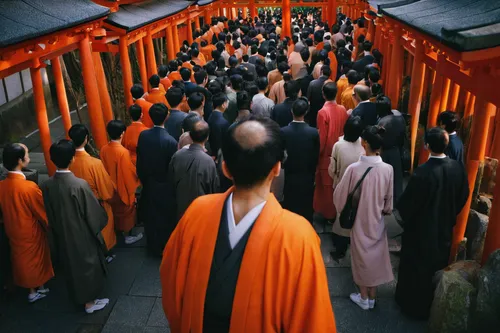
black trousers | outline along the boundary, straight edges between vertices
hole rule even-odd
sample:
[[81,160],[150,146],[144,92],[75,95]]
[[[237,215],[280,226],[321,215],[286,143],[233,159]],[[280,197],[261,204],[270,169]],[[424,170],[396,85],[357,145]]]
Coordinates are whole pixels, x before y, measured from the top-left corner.
[[333,243],[336,248],[336,252],[340,254],[345,254],[345,253],[347,250],[347,248],[350,243],[350,237],[347,237],[335,234],[335,233],[332,234],[333,242]]

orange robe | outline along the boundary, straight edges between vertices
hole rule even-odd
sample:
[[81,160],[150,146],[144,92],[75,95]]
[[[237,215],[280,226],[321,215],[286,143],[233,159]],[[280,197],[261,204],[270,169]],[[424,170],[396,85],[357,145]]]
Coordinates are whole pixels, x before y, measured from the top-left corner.
[[115,194],[115,187],[111,179],[106,171],[102,162],[98,159],[91,156],[86,151],[76,151],[74,162],[70,165],[70,169],[76,177],[83,179],[88,183],[94,194],[106,211],[108,218],[108,222],[106,226],[101,232],[108,250],[112,249],[116,244],[116,237],[114,223],[114,215],[110,204]]
[[177,71],[175,71],[168,74],[169,81],[170,80],[173,84],[173,81],[178,80],[182,81],[182,78],[179,72]]
[[347,86],[342,94],[341,98],[341,102],[340,104],[345,107],[346,110],[354,109],[356,107],[356,103],[354,100],[352,95],[353,91],[353,87],[349,86]]
[[166,96],[165,98],[165,93],[163,92],[158,88],[154,88],[144,97],[146,101],[153,104],[158,103],[162,103],[166,105],[167,103]]
[[5,231],[10,242],[13,280],[16,285],[25,288],[35,288],[44,284],[54,276],[46,230],[48,223],[41,190],[36,183],[26,180],[21,174],[9,173],[6,179],[0,182],[0,213],[3,217]]
[[200,54],[202,54],[204,55],[206,60],[210,61],[213,59],[212,56],[212,51],[216,49],[215,45],[210,44],[208,45],[200,48]]
[[134,165],[136,165],[137,153],[136,153],[138,141],[139,136],[142,131],[148,129],[143,123],[138,121],[133,121],[127,128],[123,136],[122,141],[123,146],[130,151],[131,159]]
[[163,87],[165,91],[166,92],[172,85],[171,81],[169,80],[168,75],[167,77],[161,78],[160,79],[160,83]]
[[328,55],[329,60],[330,58],[330,66],[331,72],[330,79],[334,81],[336,80],[337,75],[338,63],[335,55],[333,52],[329,52]]
[[106,170],[109,174],[113,182],[116,186],[118,194],[120,200],[114,200],[112,204],[113,212],[116,222],[117,230],[121,231],[128,232],[135,226],[136,220],[135,193],[140,184],[136,172],[136,168],[132,162],[130,152],[118,142],[111,141],[100,149],[100,155]]
[[[255,222],[246,246],[239,273],[233,303],[229,333],[272,333],[276,332],[299,333],[336,333],[336,327],[328,289],[325,268],[320,248],[320,240],[310,223],[305,219],[282,208],[271,193],[261,213]],[[171,236],[165,248],[160,269],[163,307],[173,333],[202,333],[203,326],[204,303],[222,211],[231,189],[227,193],[207,195],[198,198],[190,205]]]
[[147,101],[143,98],[138,98],[140,99],[135,100],[135,104],[140,106],[142,111],[143,117],[142,121],[145,126],[149,128],[153,127],[154,125],[151,118],[149,114],[149,111],[152,105],[151,103]]
[[324,47],[324,42],[322,41],[323,42],[319,42],[316,46],[316,50],[321,51]]
[[364,28],[358,28],[354,30],[354,35],[353,39],[354,43],[357,43],[360,35],[364,35],[365,36],[365,40],[369,40],[366,37],[367,33],[367,29],[363,27]]
[[337,91],[336,100],[337,104],[341,104],[341,102],[342,94],[347,87],[348,85],[348,81],[347,77],[343,76],[342,78],[341,76],[337,82]]

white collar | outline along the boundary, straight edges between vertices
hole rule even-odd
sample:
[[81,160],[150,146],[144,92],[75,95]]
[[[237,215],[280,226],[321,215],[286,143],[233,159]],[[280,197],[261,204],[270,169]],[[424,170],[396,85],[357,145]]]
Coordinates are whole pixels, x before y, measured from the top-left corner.
[[456,135],[457,135],[457,132],[455,131],[451,133],[450,132],[449,136]]
[[364,101],[360,101],[358,104],[358,105],[364,103],[369,103],[370,101],[371,100],[368,100]]
[[142,124],[142,122],[140,121],[134,121],[131,123],[137,123]]
[[122,143],[118,140],[111,140],[111,142],[120,143]]
[[305,121],[302,121],[292,120],[292,123],[305,123]]
[[81,151],[79,152],[84,151],[85,151],[85,148],[83,147],[81,148],[76,148],[76,151]]
[[439,159],[443,159],[447,157],[447,155],[443,154],[442,154],[438,156],[434,156],[430,155],[429,158],[429,159],[432,158]]
[[69,170],[56,170],[56,173],[71,173],[71,171]]
[[154,88],[150,89],[153,91],[154,90],[160,90],[159,87],[158,88]]
[[164,126],[160,125],[155,125],[152,127],[164,128]]
[[367,56],[367,55],[371,55],[371,52],[369,51],[364,51],[364,55]]
[[8,171],[8,173],[18,174],[23,176],[25,180],[26,178],[26,177],[22,171]]
[[362,161],[375,164],[377,163],[381,163],[383,162],[381,156],[378,155],[374,156],[369,156],[364,155],[360,156],[360,161]]
[[236,226],[234,215],[232,202],[233,194],[231,192],[227,201],[226,205],[227,218],[229,233],[229,239],[232,250],[238,243],[248,230],[255,222],[262,211],[267,201],[265,201],[252,208],[240,221]]

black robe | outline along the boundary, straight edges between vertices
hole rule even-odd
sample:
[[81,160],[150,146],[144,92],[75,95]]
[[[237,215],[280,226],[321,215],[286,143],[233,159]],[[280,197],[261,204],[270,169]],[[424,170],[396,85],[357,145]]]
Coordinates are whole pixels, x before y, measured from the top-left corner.
[[467,176],[463,167],[457,162],[446,157],[442,159],[436,158],[430,158],[427,162],[416,169],[410,181],[397,206],[400,215],[404,223],[404,229],[396,295],[396,301],[405,314],[420,319],[424,319],[428,317],[433,298],[434,288],[432,281],[435,272],[446,267],[449,259],[453,230],[457,217],[467,200],[469,192]]

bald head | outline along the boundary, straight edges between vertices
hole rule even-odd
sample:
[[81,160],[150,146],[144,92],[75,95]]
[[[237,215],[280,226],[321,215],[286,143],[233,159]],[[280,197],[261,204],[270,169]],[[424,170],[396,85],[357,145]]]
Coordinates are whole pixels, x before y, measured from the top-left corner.
[[252,117],[248,119],[240,122],[230,127],[226,134],[222,144],[222,151],[227,168],[232,177],[236,187],[246,188],[250,188],[261,183],[268,178],[273,168],[278,163],[282,161],[284,154],[280,133],[280,128],[275,122],[268,118],[259,119]]
[[195,121],[193,125],[191,131],[190,129],[189,134],[193,142],[202,144],[206,142],[208,138],[210,130],[209,131],[209,126],[203,119],[198,117],[197,121]]
[[371,95],[371,91],[369,87],[364,85],[357,85],[354,87],[354,91],[359,101],[365,101],[369,99]]

